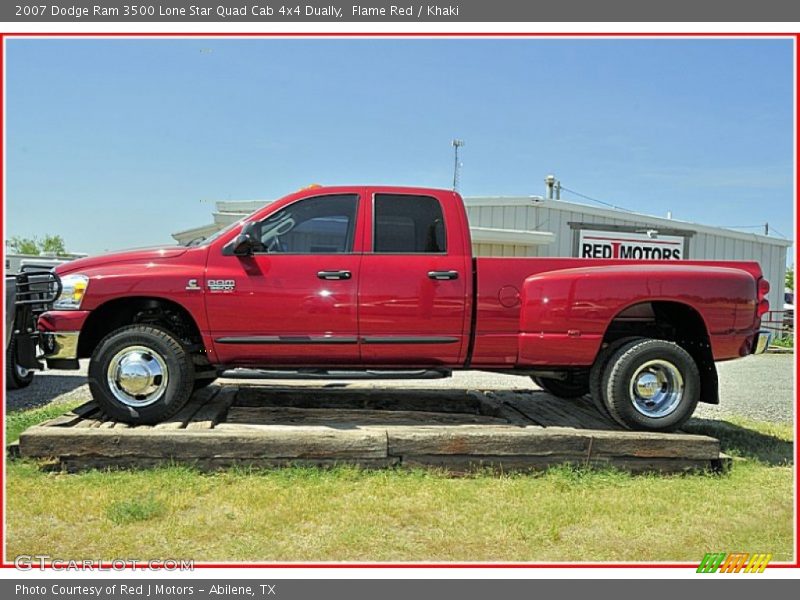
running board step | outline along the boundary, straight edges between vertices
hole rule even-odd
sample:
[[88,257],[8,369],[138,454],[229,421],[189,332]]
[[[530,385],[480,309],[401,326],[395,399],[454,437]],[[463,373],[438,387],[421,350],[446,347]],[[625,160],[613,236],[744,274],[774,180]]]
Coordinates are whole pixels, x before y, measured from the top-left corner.
[[451,377],[452,372],[448,370],[422,369],[414,370],[337,370],[315,369],[287,370],[274,370],[238,368],[224,371],[221,376],[226,378],[239,379],[291,379],[304,380],[327,379],[337,380],[410,379],[439,379]]

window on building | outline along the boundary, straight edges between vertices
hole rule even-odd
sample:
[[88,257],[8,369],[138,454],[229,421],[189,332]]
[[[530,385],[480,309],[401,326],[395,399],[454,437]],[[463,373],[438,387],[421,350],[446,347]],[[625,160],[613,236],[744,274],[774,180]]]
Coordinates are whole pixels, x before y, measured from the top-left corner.
[[427,196],[376,194],[374,205],[374,231],[373,242],[374,252],[387,253],[446,253],[446,237],[442,209],[438,199]]

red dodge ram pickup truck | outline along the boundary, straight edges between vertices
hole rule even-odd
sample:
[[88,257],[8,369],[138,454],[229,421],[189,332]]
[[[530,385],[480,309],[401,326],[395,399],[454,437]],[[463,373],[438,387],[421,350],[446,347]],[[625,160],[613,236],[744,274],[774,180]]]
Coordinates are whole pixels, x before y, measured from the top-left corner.
[[460,195],[451,191],[416,188],[348,186],[309,188],[280,199],[196,245],[128,251],[72,261],[56,268],[61,287],[58,297],[38,319],[37,345],[51,368],[77,368],[79,358],[90,358],[89,383],[93,396],[108,416],[131,423],[154,423],[180,411],[193,391],[213,381],[223,370],[240,367],[377,374],[389,369],[392,376],[449,375],[453,369],[474,369],[528,375],[549,393],[570,399],[590,394],[598,408],[629,429],[672,430],[688,420],[698,402],[718,403],[716,362],[764,351],[769,337],[759,328],[769,288],[756,262],[668,262],[557,258],[473,258],[467,217]]

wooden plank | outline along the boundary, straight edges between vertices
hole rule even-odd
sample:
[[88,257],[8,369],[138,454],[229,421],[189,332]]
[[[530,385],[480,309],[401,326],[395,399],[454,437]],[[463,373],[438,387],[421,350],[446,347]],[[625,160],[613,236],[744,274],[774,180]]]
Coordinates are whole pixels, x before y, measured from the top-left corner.
[[520,409],[528,416],[535,414],[535,420],[547,427],[554,426],[582,428],[582,424],[573,411],[564,407],[562,402],[549,396],[539,394],[535,400],[524,403],[520,403]]
[[479,426],[441,427],[393,428],[387,430],[388,450],[391,456],[439,454],[488,455],[569,455],[593,458],[629,456],[642,458],[673,457],[711,459],[719,456],[719,442],[713,438],[680,434],[668,434],[622,431],[602,431],[559,428]]
[[386,433],[381,430],[353,429],[332,429],[323,427],[275,426],[255,433],[239,432],[232,436],[219,428],[201,431],[195,430],[142,430],[135,428],[123,431],[77,428],[61,429],[32,427],[20,436],[20,452],[24,457],[85,456],[158,458],[299,458],[310,459],[387,458]]
[[521,393],[503,390],[495,393],[495,397],[512,411],[520,415],[522,421],[532,425],[544,426],[550,422],[546,419],[544,419],[534,411],[523,410],[521,404],[529,400],[531,395],[528,393]]
[[222,389],[212,400],[200,408],[186,425],[186,429],[211,429],[223,418],[235,399],[238,390],[236,388],[228,387]]
[[221,388],[217,385],[210,385],[195,392],[184,407],[169,419],[158,423],[154,425],[155,429],[163,429],[167,430],[174,429],[183,429],[197,412],[218,393]]
[[261,386],[240,386],[234,407],[271,407],[349,409],[381,410],[390,411],[400,410],[473,414],[481,414],[479,401],[471,394],[471,390],[459,389],[396,389],[362,388],[352,385],[340,388],[329,388],[321,386]]
[[650,458],[717,459],[720,453],[720,445],[719,440],[706,436],[672,433],[661,433],[626,431],[611,431],[583,430],[584,434],[592,439],[592,446],[590,450],[591,457],[625,457]]
[[[491,415],[503,419],[510,424],[526,425],[537,424],[520,412],[511,404],[506,402],[497,393],[486,391],[488,392],[474,392],[481,406],[481,414]],[[508,396],[515,396],[513,393]]]
[[281,407],[262,407],[258,408],[233,406],[228,412],[227,423],[236,424],[290,424],[313,425],[343,424],[362,425],[393,425],[463,424],[471,423],[502,424],[508,422],[504,419],[471,414],[395,410],[391,411],[379,410],[305,409]]
[[91,413],[91,417],[85,417],[75,422],[71,428],[98,428],[105,418],[105,414],[98,410],[98,411]]
[[89,425],[89,428],[99,428],[108,420],[108,416],[104,412],[100,412],[92,421]]
[[[573,400],[551,397],[544,400],[554,413],[565,415],[563,426],[571,426],[588,429],[612,429],[617,430],[622,428],[619,425],[606,419],[594,408],[590,410],[583,400],[579,398]],[[536,400],[532,402],[523,402],[523,410],[526,408],[533,411],[537,410]]]
[[588,405],[583,398],[571,399],[561,399],[545,394],[537,393],[528,397],[515,399],[515,407],[529,417],[547,426],[558,426],[588,429],[615,430],[622,429],[619,425],[607,419],[592,406]]
[[509,425],[505,426],[420,427],[400,427],[387,430],[388,447],[389,455],[394,456],[438,454],[488,455],[506,456],[511,455],[543,455],[562,454],[583,456],[588,446],[588,440],[571,433],[551,434],[543,428],[534,426],[522,427]]
[[91,418],[94,414],[99,412],[99,407],[94,401],[90,401],[81,405],[62,415],[41,423],[40,426],[53,427],[67,427],[75,425],[79,421],[84,418]]
[[619,430],[623,429],[619,424],[598,411],[596,407],[591,402],[584,399],[579,399],[575,401],[573,409],[577,413],[587,429],[614,430]]
[[524,412],[530,412],[535,413],[539,404],[543,401],[558,412],[574,417],[578,422],[580,427],[588,429],[622,429],[619,425],[608,419],[598,411],[587,397],[571,399],[563,399],[548,395],[543,398],[541,394],[533,394],[517,399],[518,408]]

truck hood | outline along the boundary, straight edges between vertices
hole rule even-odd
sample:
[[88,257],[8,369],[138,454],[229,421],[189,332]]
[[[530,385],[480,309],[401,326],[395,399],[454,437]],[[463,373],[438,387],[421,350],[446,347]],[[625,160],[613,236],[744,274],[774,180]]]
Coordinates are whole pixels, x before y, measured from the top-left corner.
[[83,258],[64,263],[56,268],[56,273],[60,275],[76,272],[110,264],[126,262],[153,262],[175,258],[181,256],[189,249],[183,246],[160,246],[128,250]]

